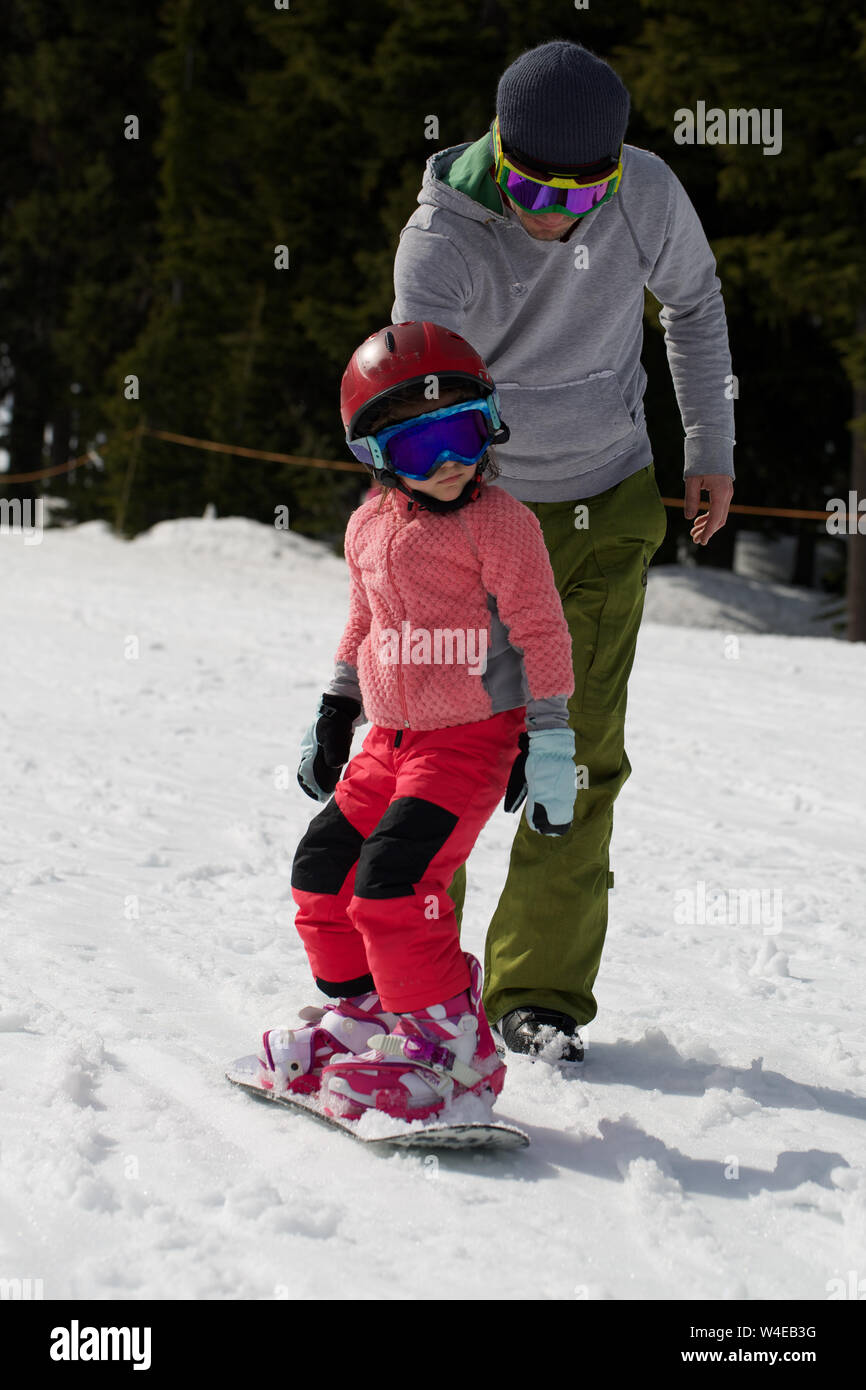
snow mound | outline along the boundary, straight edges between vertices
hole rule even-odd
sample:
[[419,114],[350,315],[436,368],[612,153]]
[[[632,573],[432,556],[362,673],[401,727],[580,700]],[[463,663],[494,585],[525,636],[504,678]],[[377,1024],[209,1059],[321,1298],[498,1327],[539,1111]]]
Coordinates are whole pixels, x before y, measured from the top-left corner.
[[717,628],[727,632],[771,633],[814,637],[836,635],[828,610],[838,607],[839,599],[818,591],[769,582],[728,571],[694,566],[669,565],[650,568],[644,617],[649,622],[674,626]]
[[307,563],[338,559],[327,544],[304,537],[297,532],[242,517],[206,518],[166,519],[136,537],[131,543],[136,549],[170,551],[237,564],[260,565],[279,560],[302,560]]

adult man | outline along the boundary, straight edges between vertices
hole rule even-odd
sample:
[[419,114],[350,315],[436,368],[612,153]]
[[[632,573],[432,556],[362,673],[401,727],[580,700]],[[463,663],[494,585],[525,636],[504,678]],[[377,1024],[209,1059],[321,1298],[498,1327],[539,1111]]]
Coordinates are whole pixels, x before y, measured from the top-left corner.
[[[665,515],[655,480],[642,403],[646,377],[640,362],[645,285],[661,302],[668,358],[685,430],[686,517],[696,515],[702,487],[710,493],[710,511],[696,520],[691,536],[703,545],[725,521],[733,487],[733,413],[728,386],[731,369],[724,309],[712,254],[694,208],[673,172],[652,153],[624,144],[630,98],[616,72],[582,46],[558,40],[521,54],[499,80],[496,121],[480,140],[436,153],[427,164],[418,208],[403,230],[395,261],[393,322],[428,319],[460,333],[483,355],[496,381],[511,441],[497,450],[501,485],[535,511],[543,530],[572,637],[576,689],[566,712],[553,707],[538,728],[570,723],[576,734],[577,763],[587,768],[570,831],[559,839],[533,834],[522,819],[513,844],[508,877],[487,935],[484,1006],[511,1050],[550,1055],[551,1028],[563,1059],[582,1058],[578,1026],[596,1016],[593,987],[606,931],[612,805],[631,768],[623,744],[626,697],[650,560],[664,537]],[[449,890],[461,907],[466,876],[461,870]]]

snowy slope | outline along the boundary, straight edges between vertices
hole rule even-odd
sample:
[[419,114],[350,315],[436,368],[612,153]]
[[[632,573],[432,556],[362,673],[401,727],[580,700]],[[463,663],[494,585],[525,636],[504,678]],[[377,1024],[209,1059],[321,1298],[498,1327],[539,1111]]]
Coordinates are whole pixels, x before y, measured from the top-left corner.
[[[329,669],[346,608],[345,565],[317,544],[233,518],[171,522],[126,545],[97,524],[47,532],[40,546],[0,536],[4,649],[0,714],[5,816],[0,856],[0,1184],[0,1278],[42,1278],[45,1298],[269,1299],[273,1298],[826,1299],[828,1281],[862,1267],[866,1224],[863,900],[866,875],[863,699],[866,650],[828,638],[767,635],[768,624],[812,632],[791,591],[768,594],[730,576],[714,581],[680,570],[653,574],[630,694],[629,747],[634,773],[617,806],[611,923],[585,1068],[570,1075],[516,1057],[498,1111],[531,1130],[532,1148],[516,1155],[371,1153],[304,1117],[274,1112],[227,1086],[223,1063],[256,1048],[261,1031],[317,999],[293,925],[289,877],[293,848],[315,808],[294,785],[297,746]],[[515,820],[497,811],[471,858],[463,944],[480,956],[490,910],[502,881]],[[743,921],[738,892],[764,893],[764,913]]]

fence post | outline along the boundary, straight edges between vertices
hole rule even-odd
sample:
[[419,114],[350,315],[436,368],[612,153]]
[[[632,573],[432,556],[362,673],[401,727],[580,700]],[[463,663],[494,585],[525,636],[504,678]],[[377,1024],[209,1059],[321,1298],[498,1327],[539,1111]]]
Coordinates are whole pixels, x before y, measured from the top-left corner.
[[141,440],[144,429],[144,422],[140,422],[135,431],[115,523],[116,534],[123,535],[128,505],[133,481],[141,445]]

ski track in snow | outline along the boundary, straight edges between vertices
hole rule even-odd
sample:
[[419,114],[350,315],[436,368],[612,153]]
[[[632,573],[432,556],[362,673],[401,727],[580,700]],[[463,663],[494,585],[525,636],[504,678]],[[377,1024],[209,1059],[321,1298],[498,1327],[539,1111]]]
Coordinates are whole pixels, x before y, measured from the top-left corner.
[[[828,1280],[864,1269],[866,1222],[863,906],[866,877],[863,697],[866,651],[831,638],[762,633],[761,622],[813,633],[812,609],[800,593],[679,570],[653,572],[631,685],[627,745],[634,771],[617,804],[612,859],[617,881],[584,1068],[565,1069],[514,1057],[497,1114],[530,1130],[533,1147],[517,1154],[369,1152],[307,1117],[261,1106],[223,1081],[224,1065],[257,1048],[261,1033],[318,999],[294,927],[289,875],[294,847],[314,810],[295,784],[297,747],[327,676],[346,611],[346,568],[323,546],[240,519],[171,521],[126,544],[97,523],[46,533],[40,546],[0,538],[6,642],[0,721],[6,789],[0,880],[4,970],[0,982],[0,1278],[42,1278],[45,1298],[145,1299],[825,1299]],[[463,940],[480,957],[516,822],[497,810],[471,858]],[[700,920],[699,904],[750,890],[777,891],[781,918]]]

